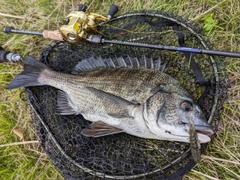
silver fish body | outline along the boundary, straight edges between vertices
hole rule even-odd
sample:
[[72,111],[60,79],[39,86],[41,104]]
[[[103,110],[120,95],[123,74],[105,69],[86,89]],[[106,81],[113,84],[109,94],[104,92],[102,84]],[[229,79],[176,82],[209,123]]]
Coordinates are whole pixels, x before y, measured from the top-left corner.
[[[188,122],[187,118],[189,114],[193,117],[193,121],[201,143],[205,143],[210,141],[209,135],[213,133],[211,126],[206,121],[200,108],[193,100],[190,94],[183,88],[179,82],[167,74],[153,68],[151,69],[131,66],[130,68],[122,57],[119,64],[116,68],[115,63],[101,58],[97,60],[93,58],[80,62],[74,69],[72,74],[66,74],[54,71],[30,56],[25,60],[24,71],[15,77],[6,89],[10,89],[22,87],[48,85],[59,89],[58,96],[58,107],[59,113],[63,115],[80,114],[86,119],[93,122],[90,127],[83,130],[82,134],[86,136],[98,137],[123,132],[143,138],[189,142],[189,135],[187,131]],[[130,65],[134,61],[130,58]],[[155,66],[152,62],[150,66]]]

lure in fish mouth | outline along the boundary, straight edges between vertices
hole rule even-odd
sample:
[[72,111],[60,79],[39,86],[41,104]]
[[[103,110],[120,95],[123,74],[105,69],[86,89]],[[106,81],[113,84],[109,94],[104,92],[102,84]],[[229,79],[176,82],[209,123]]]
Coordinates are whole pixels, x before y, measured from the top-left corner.
[[90,126],[82,131],[82,134],[89,137],[97,137],[124,132],[136,136],[144,138],[185,142],[189,142],[188,123],[188,116],[191,115],[200,143],[205,143],[210,141],[209,136],[213,134],[213,130],[206,120],[200,108],[194,101],[190,94],[184,89],[178,81],[166,73],[162,72],[161,59],[143,58],[120,57],[103,59],[102,57],[91,57],[80,62],[76,66],[73,70],[73,74],[68,74],[54,71],[42,63],[30,56],[25,59],[24,71],[15,77],[7,87],[7,89],[12,89],[22,87],[49,85],[58,89],[57,102],[57,108],[60,115],[75,115],[80,114],[86,119],[92,122]]

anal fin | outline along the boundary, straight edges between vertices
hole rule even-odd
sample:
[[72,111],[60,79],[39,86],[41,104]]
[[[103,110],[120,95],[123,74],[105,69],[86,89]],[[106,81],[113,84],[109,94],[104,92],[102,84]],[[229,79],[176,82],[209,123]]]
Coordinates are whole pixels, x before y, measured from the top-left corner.
[[108,135],[110,135],[123,132],[123,130],[112,126],[105,123],[101,121],[97,121],[99,122],[95,122],[91,124],[89,128],[86,128],[82,130],[81,134],[87,137],[100,137]]

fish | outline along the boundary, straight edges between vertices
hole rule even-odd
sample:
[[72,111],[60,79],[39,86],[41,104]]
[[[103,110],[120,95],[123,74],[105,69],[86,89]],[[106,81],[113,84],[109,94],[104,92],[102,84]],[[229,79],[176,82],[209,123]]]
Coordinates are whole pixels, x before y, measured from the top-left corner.
[[192,116],[190,114],[189,117],[189,129],[188,129],[190,145],[191,153],[192,156],[194,161],[197,163],[199,163],[201,160],[201,146],[200,142],[198,138],[197,132],[196,132]]
[[40,86],[51,86],[58,89],[57,94],[57,113],[60,115],[77,115],[81,114],[85,119],[92,122],[89,127],[82,130],[81,134],[87,137],[100,137],[120,133],[125,133],[142,138],[184,142],[189,142],[189,133],[187,132],[189,125],[188,116],[192,115],[194,124],[200,143],[206,143],[210,141],[210,136],[214,133],[211,125],[207,122],[201,109],[194,101],[190,93],[175,79],[163,71],[160,58],[155,59],[146,57],[136,58],[127,56],[123,57],[108,58],[96,57],[92,56],[77,63],[71,73],[56,72],[30,55],[25,59],[23,71],[15,77],[5,89],[11,89],[23,87]]

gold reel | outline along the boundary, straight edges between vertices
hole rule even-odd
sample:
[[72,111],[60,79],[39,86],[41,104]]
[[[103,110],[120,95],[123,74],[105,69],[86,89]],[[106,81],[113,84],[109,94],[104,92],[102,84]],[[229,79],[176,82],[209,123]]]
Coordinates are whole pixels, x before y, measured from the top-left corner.
[[60,27],[60,32],[64,40],[69,41],[67,42],[75,44],[77,43],[82,39],[86,39],[89,34],[95,34],[96,30],[96,27],[100,24],[108,21],[117,13],[118,9],[119,8],[115,5],[111,5],[108,15],[108,17],[105,17],[101,15],[95,13],[91,13],[87,11],[86,12],[86,8],[84,5],[80,5],[78,11],[71,11],[67,17],[68,19],[66,24]]

